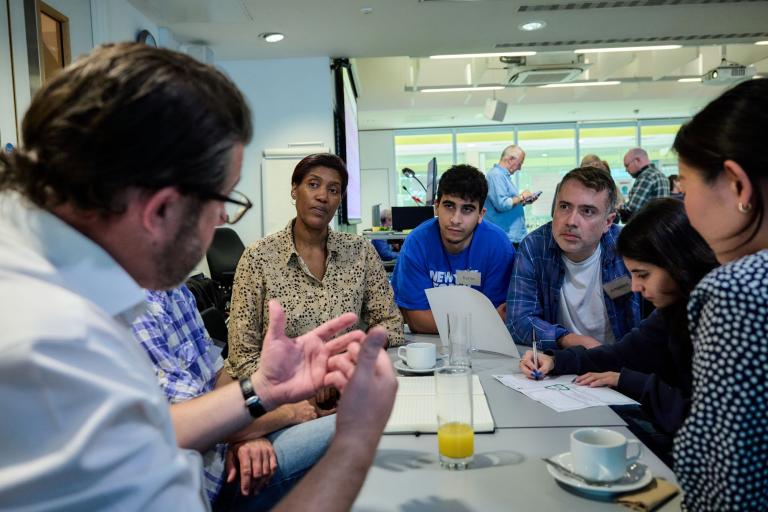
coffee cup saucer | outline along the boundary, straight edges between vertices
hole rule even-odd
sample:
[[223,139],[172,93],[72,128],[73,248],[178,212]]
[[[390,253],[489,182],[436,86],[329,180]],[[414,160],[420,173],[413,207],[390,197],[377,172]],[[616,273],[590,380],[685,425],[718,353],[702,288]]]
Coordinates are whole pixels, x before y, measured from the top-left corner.
[[394,363],[394,368],[403,373],[414,374],[430,374],[434,372],[437,364],[431,368],[421,369],[412,368],[407,365],[404,360],[396,360]]
[[[616,495],[640,489],[650,484],[653,479],[652,473],[646,465],[639,463],[635,463],[627,467],[629,468],[622,478],[614,482],[597,485],[591,485],[570,476],[547,463],[547,469],[550,474],[559,484],[567,489],[583,496],[600,499],[611,498]],[[555,462],[572,471],[574,470],[571,452],[565,452],[550,458]]]

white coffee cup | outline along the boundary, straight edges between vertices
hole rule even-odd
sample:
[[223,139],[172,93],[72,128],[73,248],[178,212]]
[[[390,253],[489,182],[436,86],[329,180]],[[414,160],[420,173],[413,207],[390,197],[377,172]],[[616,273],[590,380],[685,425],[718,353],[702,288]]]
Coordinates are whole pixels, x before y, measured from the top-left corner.
[[401,359],[412,369],[421,370],[431,369],[435,367],[436,361],[436,347],[434,343],[416,342],[398,348],[397,356]]
[[[570,442],[573,471],[589,479],[608,482],[620,479],[625,473],[629,464],[637,460],[642,452],[642,444],[636,440],[627,440],[625,436],[615,431],[602,428],[583,428],[572,432]],[[629,445],[634,445],[638,452],[632,456],[627,455]]]

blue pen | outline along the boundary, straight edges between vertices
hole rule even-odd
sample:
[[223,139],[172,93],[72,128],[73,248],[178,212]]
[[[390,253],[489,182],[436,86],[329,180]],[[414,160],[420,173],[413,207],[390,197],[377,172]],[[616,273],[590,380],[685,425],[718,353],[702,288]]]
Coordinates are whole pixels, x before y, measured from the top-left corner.
[[533,356],[533,360],[535,368],[532,373],[535,380],[538,380],[543,377],[542,373],[538,370],[539,366],[538,363],[537,344],[535,330],[535,326],[532,330],[532,334],[533,336],[532,340]]

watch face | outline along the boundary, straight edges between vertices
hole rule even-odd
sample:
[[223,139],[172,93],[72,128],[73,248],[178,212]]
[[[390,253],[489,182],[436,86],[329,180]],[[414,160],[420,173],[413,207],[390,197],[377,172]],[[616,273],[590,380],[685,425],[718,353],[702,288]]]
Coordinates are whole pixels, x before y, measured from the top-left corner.
[[153,35],[149,31],[145,29],[140,32],[137,37],[137,41],[145,44],[152,47],[157,47],[157,43]]

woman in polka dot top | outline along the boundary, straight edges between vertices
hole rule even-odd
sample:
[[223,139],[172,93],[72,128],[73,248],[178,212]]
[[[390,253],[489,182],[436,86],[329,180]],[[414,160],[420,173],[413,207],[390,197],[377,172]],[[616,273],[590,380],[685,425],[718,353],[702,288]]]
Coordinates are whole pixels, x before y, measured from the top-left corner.
[[685,204],[691,223],[711,247],[723,265],[706,276],[692,293],[688,309],[690,332],[693,345],[693,393],[691,411],[675,439],[674,455],[676,473],[685,493],[685,505],[688,510],[768,510],[768,326],[768,224],[765,218],[765,203],[768,193],[768,79],[757,79],[744,82],[726,92],[707,106],[679,131],[673,146],[679,156],[679,169]]

